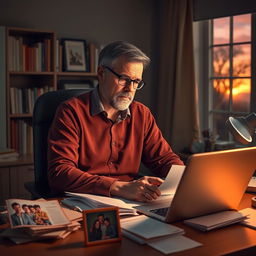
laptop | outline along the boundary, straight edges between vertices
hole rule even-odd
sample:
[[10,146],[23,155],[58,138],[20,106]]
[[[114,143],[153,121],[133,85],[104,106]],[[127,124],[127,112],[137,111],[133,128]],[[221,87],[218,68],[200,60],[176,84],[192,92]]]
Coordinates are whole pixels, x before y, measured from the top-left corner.
[[226,210],[237,209],[250,180],[256,168],[256,147],[228,150],[203,153],[191,155],[177,188],[176,193],[164,203],[157,203],[147,204],[135,207],[140,212],[144,214],[158,219],[168,223],[200,216]]

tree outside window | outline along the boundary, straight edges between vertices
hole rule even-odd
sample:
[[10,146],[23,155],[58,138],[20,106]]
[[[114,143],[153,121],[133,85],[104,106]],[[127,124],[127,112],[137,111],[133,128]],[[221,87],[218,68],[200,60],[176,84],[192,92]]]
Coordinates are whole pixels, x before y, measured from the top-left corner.
[[247,115],[251,110],[251,98],[252,70],[251,66],[252,52],[252,38],[251,34],[252,22],[252,15],[250,14],[214,19],[211,22],[210,66],[211,66],[210,78],[209,119],[211,128],[217,140],[230,140],[231,138],[225,126],[226,118],[231,115],[236,116]]

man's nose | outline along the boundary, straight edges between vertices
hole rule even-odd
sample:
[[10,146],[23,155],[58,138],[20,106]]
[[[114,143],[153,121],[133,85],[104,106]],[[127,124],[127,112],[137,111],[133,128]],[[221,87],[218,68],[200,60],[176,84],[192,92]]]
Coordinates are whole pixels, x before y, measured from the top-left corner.
[[130,82],[126,84],[125,89],[127,91],[135,91],[134,87],[134,83],[135,82],[131,81]]

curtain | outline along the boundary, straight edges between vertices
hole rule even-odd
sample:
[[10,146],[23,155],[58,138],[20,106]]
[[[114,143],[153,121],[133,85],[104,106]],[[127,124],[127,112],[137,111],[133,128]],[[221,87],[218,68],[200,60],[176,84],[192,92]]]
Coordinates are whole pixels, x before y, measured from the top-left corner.
[[157,90],[156,109],[156,116],[157,122],[165,137],[170,144],[174,151],[179,152],[192,145],[193,142],[199,140],[199,120],[197,90],[195,80],[193,41],[193,31],[192,0],[164,0],[163,4],[162,31],[160,49],[159,78],[159,82]]

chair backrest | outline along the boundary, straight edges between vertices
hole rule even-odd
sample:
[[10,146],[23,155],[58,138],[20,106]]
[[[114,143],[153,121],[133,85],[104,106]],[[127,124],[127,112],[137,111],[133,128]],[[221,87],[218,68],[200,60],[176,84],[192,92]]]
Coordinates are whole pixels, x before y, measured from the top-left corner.
[[61,90],[48,92],[40,96],[37,100],[34,107],[33,114],[33,143],[34,157],[35,179],[35,184],[38,191],[42,194],[46,194],[50,191],[48,183],[47,172],[47,150],[48,144],[47,142],[48,132],[56,112],[58,105],[62,102],[72,97],[79,95],[83,93],[88,92],[88,89],[71,89],[69,90]]

